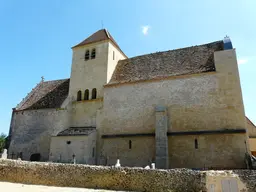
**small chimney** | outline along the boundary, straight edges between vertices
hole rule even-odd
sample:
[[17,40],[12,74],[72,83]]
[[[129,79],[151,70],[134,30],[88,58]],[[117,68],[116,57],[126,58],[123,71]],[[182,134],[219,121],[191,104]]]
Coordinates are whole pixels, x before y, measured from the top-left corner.
[[224,46],[224,50],[234,49],[233,48],[232,43],[229,37],[227,35],[226,38],[225,36],[223,40]]

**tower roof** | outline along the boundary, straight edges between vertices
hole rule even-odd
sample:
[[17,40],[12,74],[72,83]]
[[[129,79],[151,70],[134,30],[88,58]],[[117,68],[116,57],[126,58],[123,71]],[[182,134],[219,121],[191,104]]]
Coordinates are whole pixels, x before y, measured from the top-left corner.
[[106,40],[110,40],[116,47],[118,49],[126,56],[116,42],[109,32],[105,29],[101,29],[94,33],[90,36],[80,43],[72,47],[73,48],[81,46],[90,44]]

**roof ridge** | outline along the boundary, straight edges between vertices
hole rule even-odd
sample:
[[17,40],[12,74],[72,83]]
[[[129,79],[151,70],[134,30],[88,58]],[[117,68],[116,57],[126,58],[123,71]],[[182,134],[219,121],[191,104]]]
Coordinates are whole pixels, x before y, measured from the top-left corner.
[[183,50],[191,48],[205,46],[213,44],[222,42],[222,40],[218,40],[220,41],[214,41],[212,42],[199,45],[189,46],[181,48],[171,49],[172,50],[158,51],[154,52],[141,55],[139,55],[132,57],[121,60],[120,61],[128,60],[136,58],[145,56],[149,55],[158,54],[169,52],[180,51],[178,50]]
[[64,79],[60,79],[54,80],[42,81],[45,83],[57,81],[65,81],[70,79],[71,78],[66,78]]

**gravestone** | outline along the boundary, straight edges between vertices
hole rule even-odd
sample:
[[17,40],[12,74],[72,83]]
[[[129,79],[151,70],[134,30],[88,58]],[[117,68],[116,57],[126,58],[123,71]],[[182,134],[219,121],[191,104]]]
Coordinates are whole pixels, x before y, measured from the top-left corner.
[[7,159],[7,149],[4,149],[4,150],[1,156],[1,159]]
[[150,169],[150,166],[147,165],[144,169]]
[[118,158],[117,161],[115,165],[116,168],[121,167],[120,160]]

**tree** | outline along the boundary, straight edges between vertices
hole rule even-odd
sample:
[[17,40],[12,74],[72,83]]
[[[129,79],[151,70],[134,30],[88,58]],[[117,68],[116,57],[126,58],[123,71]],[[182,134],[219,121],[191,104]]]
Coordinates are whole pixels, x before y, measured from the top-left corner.
[[6,138],[7,138],[5,134],[3,133],[1,133],[0,138],[0,152],[1,154],[5,146]]

